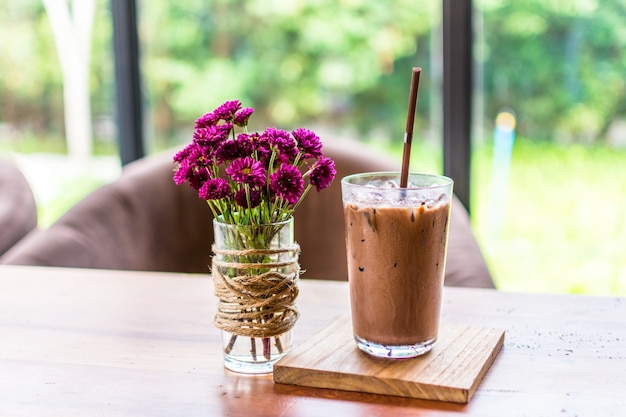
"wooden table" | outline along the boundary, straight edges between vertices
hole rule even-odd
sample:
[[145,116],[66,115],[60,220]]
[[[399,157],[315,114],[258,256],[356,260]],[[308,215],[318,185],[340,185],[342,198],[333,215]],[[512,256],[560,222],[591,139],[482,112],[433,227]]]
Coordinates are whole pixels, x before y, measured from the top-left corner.
[[[505,344],[471,402],[467,405],[274,384],[271,376],[240,376],[223,369],[218,331],[211,325],[215,304],[210,277],[201,275],[6,266],[0,266],[0,415],[5,417],[22,416],[316,416],[439,416],[465,414],[475,416],[626,416],[626,299],[583,296],[516,294],[487,290],[446,288],[442,321],[506,329]],[[300,343],[324,327],[332,318],[349,313],[348,288],[345,282],[303,280],[298,301],[302,315],[296,327],[296,343]]]

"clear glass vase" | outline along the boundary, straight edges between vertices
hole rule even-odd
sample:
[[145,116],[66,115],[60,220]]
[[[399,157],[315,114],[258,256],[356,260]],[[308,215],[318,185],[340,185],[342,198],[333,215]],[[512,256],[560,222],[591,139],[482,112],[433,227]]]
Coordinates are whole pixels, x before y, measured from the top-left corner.
[[236,372],[254,374],[272,372],[274,364],[292,348],[292,331],[299,314],[295,304],[298,291],[299,266],[298,262],[299,248],[294,241],[293,218],[277,223],[257,225],[240,225],[223,223],[218,217],[214,221],[214,237],[212,271],[215,293],[218,298],[218,309],[213,323],[222,331],[225,368]]

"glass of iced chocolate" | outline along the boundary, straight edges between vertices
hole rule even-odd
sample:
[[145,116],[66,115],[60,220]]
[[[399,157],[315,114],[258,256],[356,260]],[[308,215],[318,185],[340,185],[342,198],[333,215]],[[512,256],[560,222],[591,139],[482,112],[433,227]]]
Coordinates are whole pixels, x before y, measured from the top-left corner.
[[451,179],[443,176],[420,174],[409,174],[407,188],[399,188],[400,173],[362,173],[342,178],[342,196],[344,208],[348,269],[353,330],[355,340],[360,349],[376,357],[405,358],[418,356],[429,351],[437,340],[446,256],[448,231],[453,184]]

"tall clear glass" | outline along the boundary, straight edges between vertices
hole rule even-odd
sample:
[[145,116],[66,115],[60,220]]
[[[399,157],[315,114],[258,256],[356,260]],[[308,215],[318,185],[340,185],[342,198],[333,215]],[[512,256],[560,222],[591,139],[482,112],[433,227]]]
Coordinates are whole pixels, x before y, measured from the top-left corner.
[[218,305],[214,323],[222,332],[225,368],[242,373],[255,374],[272,372],[274,364],[292,348],[292,330],[299,315],[295,302],[298,292],[299,267],[298,263],[299,247],[294,241],[293,217],[283,222],[257,225],[226,224],[217,219],[213,221],[215,240],[213,247],[212,274]]
[[362,173],[342,178],[342,184],[353,331],[357,346],[362,350],[377,357],[402,358],[418,356],[429,351],[437,339],[447,247],[447,242],[453,183],[450,178],[434,175],[410,174],[408,188],[399,188],[400,173]]

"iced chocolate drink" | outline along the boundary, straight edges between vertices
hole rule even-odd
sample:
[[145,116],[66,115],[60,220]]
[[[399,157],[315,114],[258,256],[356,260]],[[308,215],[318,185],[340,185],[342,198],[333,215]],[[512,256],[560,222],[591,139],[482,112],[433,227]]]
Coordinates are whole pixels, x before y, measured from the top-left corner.
[[398,188],[399,173],[373,173],[349,176],[342,180],[351,304],[354,336],[359,348],[375,356],[392,357],[408,357],[417,356],[430,350],[437,337],[445,264],[452,184],[452,179],[439,176],[413,174],[409,175],[409,186],[405,189]]

